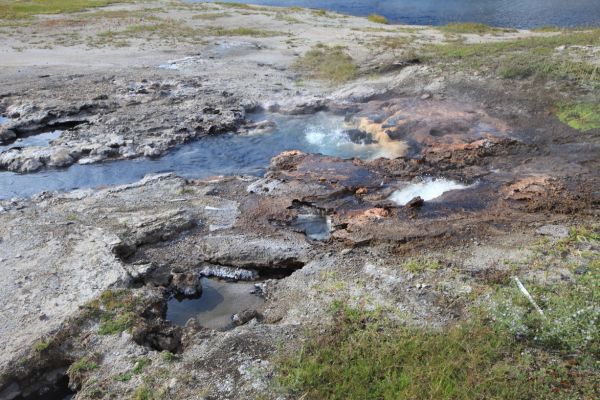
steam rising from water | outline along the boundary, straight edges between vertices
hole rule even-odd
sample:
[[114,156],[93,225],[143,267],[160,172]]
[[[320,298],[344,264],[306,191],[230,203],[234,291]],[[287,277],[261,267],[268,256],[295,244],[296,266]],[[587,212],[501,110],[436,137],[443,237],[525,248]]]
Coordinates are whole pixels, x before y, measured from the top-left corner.
[[406,205],[411,200],[416,197],[421,197],[423,200],[428,201],[439,197],[448,191],[465,189],[469,187],[451,180],[441,179],[437,179],[427,178],[420,182],[411,184],[402,189],[396,191],[390,196],[390,200],[401,206]]

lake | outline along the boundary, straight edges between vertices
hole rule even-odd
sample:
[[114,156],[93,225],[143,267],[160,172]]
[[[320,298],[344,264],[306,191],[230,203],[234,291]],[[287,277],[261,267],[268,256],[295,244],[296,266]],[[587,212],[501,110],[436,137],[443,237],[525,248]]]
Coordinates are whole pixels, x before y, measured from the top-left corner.
[[237,0],[225,0],[223,1],[276,6],[297,6],[330,10],[352,15],[365,16],[374,13],[381,14],[394,23],[426,25],[442,25],[453,22],[479,22],[494,26],[521,28],[532,28],[550,25],[564,27],[587,26],[600,26],[600,0],[436,0],[271,0],[253,0],[249,1]]

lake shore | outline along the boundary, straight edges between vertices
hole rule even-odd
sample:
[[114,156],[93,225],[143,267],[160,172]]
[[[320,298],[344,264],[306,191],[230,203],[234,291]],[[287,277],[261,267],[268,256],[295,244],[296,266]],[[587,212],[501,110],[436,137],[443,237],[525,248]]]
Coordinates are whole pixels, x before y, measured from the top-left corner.
[[[406,326],[426,332],[447,332],[479,315],[511,343],[500,353],[532,382],[543,382],[527,395],[591,398],[599,375],[593,368],[595,344],[578,331],[561,330],[557,336],[574,338],[572,342],[533,339],[547,335],[545,322],[527,320],[536,312],[514,284],[518,277],[554,321],[585,308],[587,321],[595,321],[597,310],[586,290],[596,284],[600,245],[598,227],[600,188],[599,30],[514,30],[467,23],[438,27],[398,25],[317,10],[225,4],[157,1],[111,5],[82,11],[0,20],[0,135],[0,174],[12,174],[16,186],[20,177],[82,166],[163,156],[174,150],[219,134],[264,135],[273,131],[273,120],[325,112],[343,119],[349,143],[359,147],[372,146],[381,157],[346,159],[289,150],[271,159],[264,176],[213,176],[187,180],[172,174],[160,174],[122,185],[61,192],[43,191],[33,196],[0,196],[0,399],[34,398],[42,390],[76,392],[76,399],[111,398],[293,399],[326,397],[314,381],[287,378],[305,376],[305,365],[291,362],[301,347],[353,320],[348,310],[361,310],[362,319],[349,337],[331,336],[331,349],[352,337],[379,317],[395,327]],[[173,295],[198,294],[200,276],[232,280],[252,276],[265,303],[237,313],[229,330],[212,330],[192,320],[181,327],[166,320],[166,305]],[[519,329],[504,326],[497,308],[511,300]],[[534,375],[542,359],[557,367],[559,378]],[[45,145],[23,145],[29,137],[59,130]],[[261,111],[265,120],[251,121],[247,115]],[[566,292],[584,294],[552,303]],[[486,376],[492,387],[503,379]]]

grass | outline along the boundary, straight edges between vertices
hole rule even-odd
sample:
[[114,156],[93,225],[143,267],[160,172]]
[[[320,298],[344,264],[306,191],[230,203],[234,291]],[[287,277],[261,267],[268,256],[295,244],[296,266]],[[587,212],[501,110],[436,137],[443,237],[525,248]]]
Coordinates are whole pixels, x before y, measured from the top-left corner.
[[[591,354],[600,359],[600,235],[596,230],[588,228],[577,228],[571,230],[567,238],[554,242],[542,242],[535,250],[534,255],[521,266],[517,273],[524,275],[523,283],[544,312],[544,317],[533,311],[531,305],[514,284],[502,286],[495,295],[492,308],[492,315],[497,324],[516,337],[528,340],[531,344],[546,349],[571,353]],[[551,279],[553,271],[570,270],[572,274],[571,279]],[[526,275],[530,270],[537,270],[542,274]]]
[[402,264],[402,268],[414,273],[420,273],[429,270],[439,270],[442,266],[438,260],[427,258],[413,258],[406,261]]
[[[515,399],[598,399],[600,384],[600,231],[597,227],[574,227],[566,238],[557,241],[543,240],[531,248],[532,256],[514,265],[508,273],[518,275],[544,313],[543,318],[520,291],[513,279],[498,280],[479,293],[479,301],[471,308],[469,317],[439,330],[403,324],[389,318],[381,311],[368,311],[338,303],[334,309],[333,324],[312,334],[299,351],[280,352],[275,361],[278,373],[277,381],[285,393],[304,399]],[[405,263],[409,269],[420,271],[426,269],[424,260],[410,260]]]
[[371,14],[367,17],[368,21],[381,24],[387,24],[389,23],[386,17],[383,16],[378,14]]
[[582,31],[571,31],[558,35],[530,37],[503,41],[471,44],[467,43],[455,43],[425,46],[421,50],[424,60],[441,65],[467,71],[477,70],[492,75],[507,79],[521,79],[530,77],[556,81],[573,82],[586,87],[600,87],[600,74],[599,67],[588,62],[583,59],[575,57],[568,51],[558,52],[556,48],[574,46],[594,46],[600,42],[600,28]]
[[314,336],[299,353],[280,357],[276,362],[279,373],[277,382],[292,394],[304,399],[511,399],[542,398],[547,399],[594,398],[595,382],[598,378],[593,360],[586,356],[572,364],[549,353],[529,349],[509,334],[478,318],[457,324],[443,331],[438,331],[398,325],[378,313],[342,306],[335,314],[333,327]]
[[89,303],[85,306],[88,318],[98,318],[100,321],[99,334],[104,335],[116,334],[131,329],[135,323],[137,316],[138,301],[129,290],[108,290],[103,292],[99,298]]
[[340,83],[348,81],[356,77],[358,69],[351,56],[346,53],[344,47],[340,46],[327,46],[322,44],[318,44],[308,51],[294,63],[293,67],[308,77],[329,81],[333,83]]
[[483,34],[515,31],[501,28],[494,28],[482,23],[462,22],[464,23],[451,23],[444,26],[438,27],[441,31],[446,33],[463,34]]
[[51,340],[40,340],[33,345],[34,350],[41,353],[42,352],[49,348],[50,344],[51,344]]
[[261,37],[286,36],[286,33],[281,32],[250,28],[243,27],[233,28],[215,27],[207,28],[207,34],[213,36],[238,36]]
[[0,0],[0,19],[15,19],[28,18],[34,15],[41,14],[50,14],[69,13],[81,11],[88,8],[103,7],[111,4],[131,2],[131,0],[23,0],[19,1],[5,0]]
[[587,132],[594,129],[600,129],[600,103],[586,103],[566,104],[559,104],[557,115],[561,122],[565,123],[572,128],[583,132]]
[[80,387],[83,382],[87,380],[89,373],[99,368],[98,362],[101,356],[97,353],[94,353],[83,357],[71,364],[67,371],[67,373],[70,382],[75,384]]

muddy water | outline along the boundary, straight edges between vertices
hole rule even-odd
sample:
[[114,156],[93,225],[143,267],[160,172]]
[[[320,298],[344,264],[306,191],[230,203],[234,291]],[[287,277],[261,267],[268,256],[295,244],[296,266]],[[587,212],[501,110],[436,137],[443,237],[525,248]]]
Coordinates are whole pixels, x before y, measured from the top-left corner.
[[233,326],[231,316],[246,309],[257,309],[264,303],[264,299],[253,293],[255,287],[253,282],[228,282],[212,279],[202,278],[202,285],[203,291],[201,297],[196,299],[187,299],[179,300],[173,297],[168,303],[166,319],[178,325],[185,325],[190,318],[195,318],[201,326],[218,330],[224,330]]
[[[149,159],[125,160],[86,165],[74,165],[65,169],[57,169],[28,174],[19,174],[11,172],[0,172],[0,200],[15,197],[26,197],[44,191],[62,191],[80,188],[91,188],[135,182],[148,174],[168,172],[174,172],[186,178],[202,178],[218,175],[262,175],[271,158],[287,150],[300,150],[311,153],[318,153],[346,158],[356,157],[365,158],[377,157],[382,151],[377,146],[355,143],[349,137],[342,117],[321,112],[308,116],[285,116],[274,114],[253,114],[248,117],[257,121],[268,119],[276,123],[276,128],[269,130],[250,130],[245,134],[226,134],[207,137],[188,144],[182,145],[158,159]],[[33,136],[22,140],[46,142],[51,138]]]

